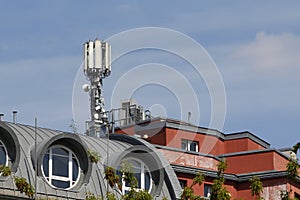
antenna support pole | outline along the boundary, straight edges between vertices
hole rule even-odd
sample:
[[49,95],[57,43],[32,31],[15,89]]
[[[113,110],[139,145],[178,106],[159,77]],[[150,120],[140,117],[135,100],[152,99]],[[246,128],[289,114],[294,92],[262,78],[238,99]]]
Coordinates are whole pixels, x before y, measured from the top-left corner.
[[85,75],[90,82],[89,88],[84,88],[84,90],[89,91],[90,99],[90,107],[91,119],[88,123],[87,135],[98,137],[106,137],[108,130],[108,118],[107,113],[104,108],[103,85],[103,79],[109,76],[111,71],[111,46],[106,42],[97,39],[93,41],[90,40],[84,44],[84,62],[83,66]]

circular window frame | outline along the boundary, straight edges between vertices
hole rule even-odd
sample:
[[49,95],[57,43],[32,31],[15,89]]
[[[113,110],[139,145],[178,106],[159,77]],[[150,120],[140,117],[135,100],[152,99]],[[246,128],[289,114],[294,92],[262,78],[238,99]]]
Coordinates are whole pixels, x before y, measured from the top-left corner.
[[[149,194],[153,196],[159,195],[162,189],[163,184],[164,180],[164,170],[157,154],[151,149],[145,146],[139,145],[131,147],[130,147],[124,151],[121,152],[113,155],[112,154],[107,165],[108,166],[115,168],[113,169],[118,169],[122,162],[122,160],[126,160],[128,158],[136,158],[140,160],[147,166],[150,171],[152,182],[152,187],[150,192],[149,190]],[[144,155],[147,154],[147,156]]]
[[[7,164],[6,166],[10,167],[10,168],[12,172],[16,172],[18,168],[20,160],[20,144],[18,138],[16,134],[10,126],[10,123],[0,122],[0,139],[3,145],[5,146],[7,155],[8,156],[7,160]],[[0,181],[7,180],[8,177],[0,176]]]
[[[132,161],[134,161],[138,163],[140,166],[144,166],[142,167],[144,168],[140,167],[141,171],[141,182],[142,180],[142,173],[144,177],[144,182],[145,180],[145,167],[149,173],[150,177],[149,188],[149,190],[145,190],[145,184],[147,183],[144,183],[144,189],[142,186],[138,188],[136,188],[137,191],[142,190],[147,191],[150,195],[152,190],[154,182],[153,180],[151,171],[147,164],[141,159],[136,157],[128,156],[121,160],[120,164],[117,170],[119,171],[121,170],[120,167],[121,167],[120,165],[124,162],[128,162],[129,164],[133,164],[129,162]],[[122,185],[122,187],[120,191],[124,196],[125,192],[130,190],[130,187],[126,186],[125,183],[127,182],[125,182],[122,177],[121,181]],[[132,173],[134,173],[133,171]],[[142,182],[141,183],[142,185]]]
[[[37,173],[47,184],[50,187],[57,190],[62,190],[66,191],[70,190],[75,191],[79,191],[82,186],[89,182],[91,176],[92,170],[92,164],[89,158],[87,151],[87,147],[83,140],[77,135],[69,133],[62,133],[42,141],[37,146],[36,152],[37,156],[35,160],[35,148],[32,148],[31,153],[32,162],[34,167],[37,167]],[[42,171],[42,167],[44,155],[47,153],[48,149],[53,146],[61,146],[70,150],[71,150],[77,159],[80,170],[79,171],[80,175],[79,179],[74,186],[66,189],[53,186],[50,184],[48,182],[44,176],[44,174]]]
[[[41,169],[43,177],[50,186],[56,189],[70,190],[76,186],[80,179],[82,172],[81,173],[80,163],[76,155],[72,150],[65,146],[58,144],[60,145],[53,145],[48,148],[42,159],[44,160],[45,155],[49,152],[48,169],[49,176],[47,178],[44,171],[43,163],[42,162]],[[50,162],[50,159],[53,155],[52,150],[56,148],[58,149],[62,149],[68,151],[68,167],[67,165],[69,171],[71,167],[73,171],[73,166],[69,166],[70,158],[71,162],[74,157],[76,161],[78,166],[78,172],[76,180],[72,185],[72,179],[74,177],[70,177],[70,173],[72,173],[73,172],[69,172],[69,177],[65,177],[51,174],[54,172],[51,172],[50,174],[50,169],[53,169],[53,162],[54,161]],[[51,183],[52,180],[63,181],[64,178],[68,178],[70,179],[70,187],[66,188],[62,188],[54,185]],[[63,177],[63,178],[59,178],[59,177]],[[71,153],[71,159],[70,156],[70,155]],[[52,177],[52,178],[50,177],[51,175]],[[50,166],[51,164],[51,168]]]

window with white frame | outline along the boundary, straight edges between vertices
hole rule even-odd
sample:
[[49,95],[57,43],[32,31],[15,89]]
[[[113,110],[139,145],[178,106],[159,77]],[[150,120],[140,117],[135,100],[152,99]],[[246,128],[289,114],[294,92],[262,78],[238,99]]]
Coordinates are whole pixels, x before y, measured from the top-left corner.
[[69,149],[65,147],[61,146],[52,146],[54,147],[50,147],[44,156],[43,160],[42,169],[43,174],[47,181],[50,185],[57,188],[68,189],[72,188],[76,184],[79,179],[80,169],[78,160],[74,153]]
[[[137,179],[138,185],[136,189],[138,190],[142,190],[150,192],[151,191],[152,181],[151,173],[149,169],[143,161],[139,159],[135,158],[130,158],[123,161],[126,162],[133,168],[131,169],[136,179]],[[131,188],[129,183],[125,182],[124,178],[123,180],[122,178],[122,194],[126,194]]]
[[181,144],[181,149],[185,150],[190,151],[198,152],[198,143],[199,142],[190,140],[182,139]]
[[7,166],[8,164],[8,155],[7,150],[5,146],[0,139],[0,165],[2,165]]

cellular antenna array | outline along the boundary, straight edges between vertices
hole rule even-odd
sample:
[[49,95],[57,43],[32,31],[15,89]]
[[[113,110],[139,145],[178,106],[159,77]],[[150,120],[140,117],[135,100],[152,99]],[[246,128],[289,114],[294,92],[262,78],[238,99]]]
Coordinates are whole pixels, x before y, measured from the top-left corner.
[[83,66],[85,75],[90,82],[90,85],[84,84],[82,89],[86,92],[89,92],[90,98],[90,105],[91,121],[88,122],[87,134],[91,136],[100,137],[106,137],[108,129],[108,117],[106,112],[104,108],[103,87],[103,79],[109,76],[111,71],[111,46],[107,42],[97,39],[93,41],[90,40],[84,44],[84,61]]

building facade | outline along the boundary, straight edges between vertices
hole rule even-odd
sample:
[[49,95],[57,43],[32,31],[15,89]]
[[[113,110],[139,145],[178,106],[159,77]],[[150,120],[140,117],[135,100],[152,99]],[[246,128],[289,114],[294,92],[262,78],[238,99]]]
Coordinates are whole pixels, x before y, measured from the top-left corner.
[[292,181],[287,178],[286,166],[292,153],[289,149],[279,149],[270,148],[270,144],[260,138],[249,132],[244,132],[225,134],[219,131],[196,126],[176,120],[157,118],[150,121],[134,125],[130,125],[119,128],[117,132],[122,134],[137,135],[145,139],[156,147],[163,156],[167,158],[175,172],[182,187],[191,185],[194,177],[197,172],[202,172],[205,176],[205,183],[199,186],[195,184],[194,189],[196,194],[203,197],[209,197],[211,187],[213,180],[217,178],[217,165],[221,159],[226,158],[228,168],[225,172],[225,187],[230,192],[232,199],[258,199],[251,195],[250,183],[249,180],[255,176],[259,177],[263,184],[262,198],[266,199],[273,200],[281,199],[279,194],[283,191],[290,191],[292,197],[300,198],[300,191],[299,176],[296,181]]
[[[180,199],[180,195],[184,186],[191,185],[192,180],[197,172],[202,172],[205,176],[204,184],[194,186],[195,193],[199,196],[209,199],[212,182],[217,176],[217,165],[221,159],[225,158],[228,166],[224,176],[226,180],[224,185],[230,193],[232,199],[240,199],[249,200],[257,198],[251,196],[250,184],[249,180],[254,176],[258,176],[263,183],[263,199],[275,200],[280,199],[280,191],[292,191],[290,196],[299,198],[300,191],[299,176],[295,182],[287,179],[286,167],[290,154],[289,148],[281,150],[270,148],[270,144],[249,132],[225,134],[217,130],[204,128],[175,120],[159,118],[154,118],[114,128],[115,133],[102,138],[88,136],[83,134],[69,133],[54,130],[8,122],[0,122],[0,164],[11,168],[12,174],[8,176],[0,175],[0,199],[30,199],[36,197],[36,199],[86,199],[88,193],[96,196],[105,198],[107,192],[112,192],[119,198],[130,189],[125,182],[121,187],[111,187],[105,178],[105,169],[109,166],[116,169],[116,173],[123,161],[133,164],[135,177],[139,180],[138,188],[147,191],[156,199]],[[14,177],[25,178],[29,184],[35,187],[36,192],[31,198],[21,192],[17,186]],[[96,152],[101,158],[97,163],[92,162],[89,155],[90,151]]]

